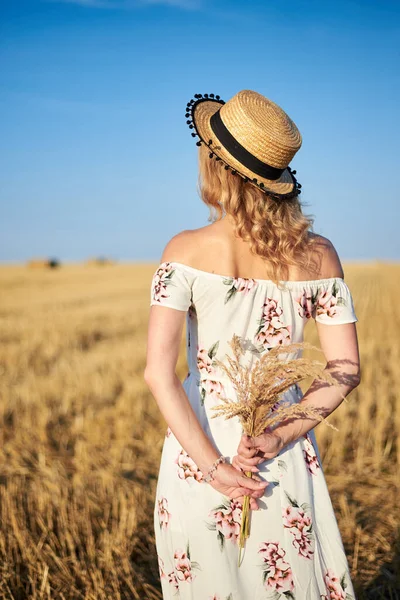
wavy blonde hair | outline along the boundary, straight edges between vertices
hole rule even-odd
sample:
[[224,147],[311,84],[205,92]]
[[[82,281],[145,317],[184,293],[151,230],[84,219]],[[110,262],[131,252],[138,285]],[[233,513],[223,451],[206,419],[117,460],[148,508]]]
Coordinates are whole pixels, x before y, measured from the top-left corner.
[[234,218],[236,234],[249,243],[251,252],[265,259],[270,277],[275,282],[288,279],[288,267],[292,265],[313,272],[318,273],[315,257],[313,252],[314,238],[311,234],[313,227],[313,218],[303,214],[298,196],[290,200],[281,201],[273,199],[255,186],[224,168],[224,163],[209,158],[209,149],[203,145],[199,147],[199,190],[201,198],[210,209],[209,221],[220,220],[225,212]]

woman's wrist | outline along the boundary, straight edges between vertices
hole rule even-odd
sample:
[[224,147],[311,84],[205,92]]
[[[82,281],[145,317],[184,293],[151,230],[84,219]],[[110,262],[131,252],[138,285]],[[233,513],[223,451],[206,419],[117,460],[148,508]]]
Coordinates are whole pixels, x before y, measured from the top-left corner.
[[217,449],[208,441],[207,447],[202,451],[201,460],[200,457],[197,463],[196,459],[197,457],[191,456],[194,461],[199,469],[203,474],[204,477],[211,468],[215,461],[220,457],[221,453],[217,451]]
[[290,423],[283,423],[275,428],[274,433],[281,439],[282,448],[293,442],[294,442],[303,436],[318,423],[314,420],[302,418],[292,420]]
[[222,455],[220,455],[214,462],[210,467],[203,477],[203,481],[206,483],[210,483],[215,479],[217,470],[219,465],[226,462],[226,458]]
[[280,452],[285,446],[289,444],[291,440],[287,437],[287,432],[281,431],[278,426],[269,434],[267,435],[273,435],[277,438],[278,442],[278,452]]

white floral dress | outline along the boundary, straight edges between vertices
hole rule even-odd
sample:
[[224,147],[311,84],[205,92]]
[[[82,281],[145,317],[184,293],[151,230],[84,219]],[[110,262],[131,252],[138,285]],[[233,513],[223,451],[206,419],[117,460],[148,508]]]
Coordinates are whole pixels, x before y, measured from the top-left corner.
[[[259,476],[270,482],[259,504],[261,510],[251,512],[251,532],[246,544],[242,565],[238,567],[238,540],[242,505],[218,492],[202,480],[204,476],[168,428],[163,447],[154,508],[154,528],[163,596],[164,600],[351,600],[355,597],[342,541],[328,491],[313,430],[285,447],[276,458],[261,462]],[[153,274],[150,305],[159,305],[187,312],[187,357],[189,372],[182,385],[205,432],[222,455],[231,458],[236,454],[242,431],[239,419],[213,418],[213,409],[223,396],[234,399],[234,391],[225,373],[215,365],[215,358],[222,360],[231,350],[229,343],[234,333],[242,338],[249,348],[250,368],[255,356],[279,344],[302,341],[304,326],[311,317],[322,323],[334,325],[357,321],[349,288],[341,278],[285,282],[282,287],[269,280],[236,278],[210,273],[176,262],[162,262]],[[285,395],[284,400],[299,401],[302,390],[294,385]]]

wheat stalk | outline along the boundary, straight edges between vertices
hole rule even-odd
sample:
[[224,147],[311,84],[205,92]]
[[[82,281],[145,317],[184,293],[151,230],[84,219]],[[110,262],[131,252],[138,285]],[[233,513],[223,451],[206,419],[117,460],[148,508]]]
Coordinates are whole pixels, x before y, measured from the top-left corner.
[[[310,418],[324,422],[333,429],[338,429],[330,424],[316,407],[304,406],[297,403],[283,402],[275,406],[290,387],[310,377],[328,385],[337,385],[336,379],[325,369],[325,365],[319,361],[297,356],[302,349],[321,350],[305,342],[276,347],[263,354],[252,368],[241,364],[241,356],[245,353],[240,337],[234,334],[230,342],[233,356],[226,355],[226,362],[215,359],[216,364],[224,371],[231,382],[235,393],[235,400],[223,398],[222,403],[214,407],[213,417],[223,417],[227,419],[238,416],[245,434],[254,437],[261,435],[266,429],[291,418]],[[241,528],[239,538],[239,567],[241,563],[241,553],[249,533],[249,496],[245,496],[243,506]],[[249,477],[253,477],[250,471],[245,473]],[[294,353],[296,358],[287,358]]]

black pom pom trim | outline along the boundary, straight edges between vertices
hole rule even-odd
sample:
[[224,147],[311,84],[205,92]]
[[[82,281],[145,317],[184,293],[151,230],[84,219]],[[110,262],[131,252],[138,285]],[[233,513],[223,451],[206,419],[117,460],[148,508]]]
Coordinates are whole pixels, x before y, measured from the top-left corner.
[[248,182],[256,186],[263,191],[266,196],[277,201],[289,201],[295,198],[301,194],[301,184],[298,183],[291,170],[290,167],[286,167],[291,175],[293,182],[294,186],[291,192],[284,194],[280,194],[273,192],[266,187],[267,184],[258,181],[255,177],[253,180],[237,171],[237,173],[246,183]]
[[295,176],[296,172],[288,166],[287,169],[291,176],[293,183],[293,187],[292,191],[286,194],[279,194],[271,191],[266,187],[268,184],[258,181],[257,178],[251,178],[243,174],[235,169],[223,159],[216,155],[213,146],[213,140],[209,139],[208,142],[201,137],[197,130],[194,118],[195,108],[202,102],[216,102],[221,106],[225,104],[219,95],[211,94],[194,94],[194,98],[189,101],[186,106],[185,118],[189,129],[196,129],[191,134],[192,137],[200,137],[196,143],[197,147],[203,144],[213,151],[209,153],[209,158],[219,162],[227,171],[230,170],[232,174],[241,177],[244,181],[256,186],[267,196],[278,201],[291,200],[301,194],[301,185],[297,180]]

